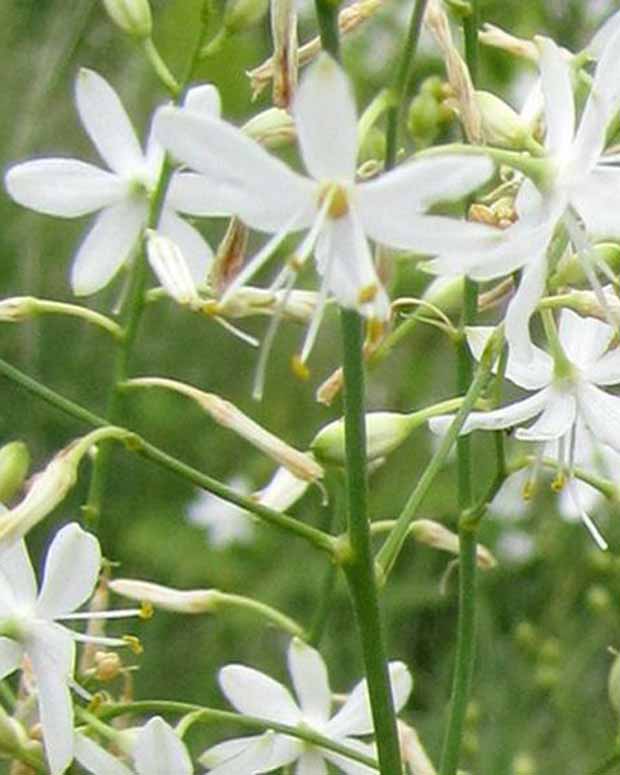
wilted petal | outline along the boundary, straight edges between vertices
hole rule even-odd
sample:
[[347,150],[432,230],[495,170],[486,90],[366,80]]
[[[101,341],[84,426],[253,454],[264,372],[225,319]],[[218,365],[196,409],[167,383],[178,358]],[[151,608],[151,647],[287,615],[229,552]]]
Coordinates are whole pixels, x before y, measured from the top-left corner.
[[105,80],[94,71],[82,67],[78,75],[76,83],[76,101],[82,123],[100,154],[112,170],[123,176],[129,176],[144,165],[144,158],[134,130],[117,94]]
[[540,61],[542,84],[545,106],[546,136],[546,148],[553,155],[565,156],[568,152],[573,141],[575,126],[575,112],[574,101],[570,77],[570,68],[565,55],[551,39],[544,37],[537,37],[536,42],[541,52]]
[[355,175],[357,151],[357,115],[350,82],[343,70],[328,54],[322,54],[316,62],[310,67],[302,80],[295,96],[293,111],[302,155],[309,174],[317,180],[335,180],[353,182]]
[[295,637],[292,641],[288,651],[288,662],[289,670],[293,683],[304,717],[309,723],[315,722],[323,722],[328,720],[331,706],[331,695],[326,667],[320,653]]
[[16,165],[9,169],[5,179],[6,188],[13,199],[20,204],[36,211],[51,215],[68,218],[81,216],[95,211],[123,199],[128,193],[128,184],[117,176],[87,163],[71,159],[52,158],[31,161]]
[[76,734],[74,740],[75,758],[81,765],[94,775],[134,775],[130,769],[109,753],[84,735]]
[[71,272],[71,284],[76,295],[89,295],[103,288],[113,277],[123,264],[128,259],[146,221],[147,211],[147,201],[129,199],[102,211],[84,240],[74,260]]
[[537,421],[530,427],[516,429],[516,438],[526,441],[547,441],[560,438],[569,432],[575,421],[577,408],[575,395],[571,392],[560,391],[552,388],[547,404]]
[[31,625],[31,633],[25,647],[32,663],[33,671],[37,680],[39,713],[43,730],[44,744],[52,775],[59,775],[65,771],[73,757],[73,708],[68,683],[72,677],[75,654],[75,645],[69,633],[57,624],[40,622]]
[[207,275],[213,259],[213,253],[209,245],[198,230],[171,210],[167,209],[162,214],[159,226],[159,231],[175,243],[181,252],[193,281],[198,285],[203,284],[206,280]]
[[39,616],[49,619],[59,618],[76,610],[91,596],[98,577],[101,561],[101,552],[99,544],[95,536],[86,532],[76,523],[70,523],[57,533],[48,551],[46,558],[43,582],[36,609]]
[[263,673],[245,666],[232,664],[225,667],[219,672],[219,682],[224,693],[233,706],[241,713],[265,719],[293,725],[299,721],[301,713],[288,690],[278,682]]
[[614,335],[614,331],[612,327],[600,320],[590,317],[582,317],[572,310],[563,308],[560,318],[558,331],[560,342],[569,360],[581,369],[589,371],[601,358],[609,346]]
[[584,382],[580,386],[578,394],[579,411],[583,419],[594,435],[599,441],[610,446],[615,451],[620,452],[620,397],[609,394],[593,385]]
[[185,746],[169,725],[159,717],[155,717],[146,724],[138,735],[133,754],[136,767],[137,775],[191,775],[193,769],[191,761]]

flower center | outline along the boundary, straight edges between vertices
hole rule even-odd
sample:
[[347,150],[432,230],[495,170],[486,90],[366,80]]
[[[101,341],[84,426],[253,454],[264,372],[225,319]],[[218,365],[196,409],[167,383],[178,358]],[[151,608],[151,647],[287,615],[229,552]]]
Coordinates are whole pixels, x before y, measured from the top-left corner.
[[320,186],[318,197],[318,204],[320,209],[327,201],[327,216],[333,219],[337,219],[346,215],[349,210],[349,204],[346,190],[342,185],[332,182],[325,182]]

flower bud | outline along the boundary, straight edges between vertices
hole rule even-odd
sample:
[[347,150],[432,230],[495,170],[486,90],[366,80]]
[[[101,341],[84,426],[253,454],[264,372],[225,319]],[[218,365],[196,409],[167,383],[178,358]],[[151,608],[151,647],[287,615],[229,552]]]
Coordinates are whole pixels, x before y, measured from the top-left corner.
[[223,24],[229,34],[236,33],[251,28],[260,22],[266,14],[269,4],[269,0],[228,0],[224,14]]
[[439,103],[433,95],[427,92],[422,92],[414,97],[410,105],[407,118],[407,127],[418,148],[424,148],[430,146],[437,136],[440,130],[441,112]]
[[134,37],[143,39],[151,37],[152,27],[152,21],[151,12],[148,0],[103,0],[106,11],[116,25],[126,33]]
[[0,322],[20,322],[36,316],[37,308],[36,298],[23,296],[25,297],[11,297],[0,301]]
[[285,110],[274,107],[259,113],[242,126],[242,131],[264,147],[273,148],[292,142],[296,136],[295,126],[291,115]]
[[30,457],[27,446],[23,442],[15,441],[0,447],[0,503],[3,503],[11,499],[21,488],[27,474],[30,463]]
[[[365,421],[366,429],[367,457],[369,461],[384,457],[405,441],[412,429],[412,422],[411,415],[387,412],[374,412],[366,415]],[[317,459],[322,463],[342,466],[346,463],[344,418],[329,424],[319,431],[311,443],[310,448]]]
[[0,753],[7,755],[14,755],[23,750],[28,743],[28,737],[25,730],[19,722],[9,716],[4,709],[0,705]]
[[[410,527],[410,532],[416,540],[431,547],[457,555],[459,554],[460,546],[458,535],[449,530],[439,523],[426,519],[421,519],[413,522]],[[492,569],[497,565],[497,561],[488,549],[479,543],[476,548],[476,561],[479,568],[486,570]]]
[[218,593],[214,590],[199,589],[195,590],[180,590],[146,581],[127,579],[117,579],[109,582],[109,588],[117,594],[143,603],[147,603],[156,608],[183,613],[194,614],[213,612],[217,601]]
[[95,668],[94,674],[97,679],[102,682],[108,682],[113,680],[118,677],[122,670],[122,662],[118,654],[114,652],[109,652],[97,651],[94,656]]
[[181,251],[175,242],[153,230],[149,229],[146,233],[147,243],[147,253],[150,265],[167,293],[181,305],[192,308],[201,306],[201,301],[194,281]]
[[482,130],[486,142],[499,147],[520,150],[530,148],[533,142],[527,122],[505,102],[492,93],[484,91],[476,91],[475,95],[479,108],[482,121]]

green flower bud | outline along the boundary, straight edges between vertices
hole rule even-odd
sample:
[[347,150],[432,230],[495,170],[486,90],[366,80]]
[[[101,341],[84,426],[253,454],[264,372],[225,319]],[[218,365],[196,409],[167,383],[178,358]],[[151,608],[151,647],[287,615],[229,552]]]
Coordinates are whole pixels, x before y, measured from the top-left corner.
[[376,127],[372,127],[367,133],[359,149],[358,159],[359,165],[371,160],[384,160],[386,147],[385,134]]
[[442,116],[442,112],[440,104],[433,95],[427,92],[423,92],[414,97],[410,105],[408,114],[407,123],[408,130],[419,148],[424,148],[430,146],[439,133]]
[[103,0],[107,13],[118,27],[131,36],[142,39],[150,38],[152,30],[152,19],[151,12],[148,0]]
[[[384,457],[405,441],[412,429],[412,416],[404,414],[387,412],[374,412],[366,415],[365,419],[367,443],[367,456],[369,461]],[[342,466],[346,460],[344,428],[344,420],[340,419],[329,424],[319,431],[311,443],[310,448],[316,459],[323,463]]]
[[475,95],[482,119],[482,128],[486,142],[499,147],[521,150],[530,148],[535,144],[525,120],[506,103],[494,94],[484,91],[476,91]]
[[0,504],[9,501],[21,488],[27,475],[30,463],[30,457],[27,446],[23,442],[15,441],[0,447]]
[[426,78],[422,83],[420,87],[420,93],[429,95],[435,98],[436,100],[441,101],[445,95],[445,83],[438,74]]
[[[555,271],[549,279],[550,286],[553,290],[566,285],[584,284],[587,280],[582,262],[577,253],[563,256],[558,263]],[[619,244],[602,242],[593,247],[593,263],[605,262],[614,275],[620,271],[620,248]]]
[[269,4],[268,0],[229,0],[226,5],[223,23],[229,33],[236,33],[251,28],[260,22],[264,17],[268,9]]
[[611,705],[618,715],[620,715],[620,654],[616,654],[608,678],[608,694]]

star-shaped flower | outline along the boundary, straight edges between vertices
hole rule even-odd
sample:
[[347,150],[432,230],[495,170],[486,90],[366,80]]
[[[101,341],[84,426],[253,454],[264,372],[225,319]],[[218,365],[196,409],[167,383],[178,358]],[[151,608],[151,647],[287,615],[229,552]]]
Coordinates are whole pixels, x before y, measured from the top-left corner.
[[[75,523],[71,523],[57,533],[47,553],[42,587],[37,595],[36,579],[23,540],[18,542],[0,554],[0,680],[18,669],[25,655],[29,658],[37,682],[39,714],[43,730],[44,744],[51,771],[55,775],[64,772],[73,757],[73,708],[69,687],[73,680],[76,640],[89,640],[86,636],[73,632],[57,622],[89,615],[72,613],[91,596],[97,581],[101,559],[99,543],[94,536],[84,531]],[[112,645],[126,645],[125,641],[104,638],[91,641]]]
[[313,250],[322,279],[323,304],[331,293],[343,307],[359,309],[365,316],[384,319],[388,312],[388,299],[375,271],[368,238],[388,246],[432,254],[452,250],[487,232],[482,226],[426,213],[434,202],[459,198],[485,183],[494,170],[491,161],[483,157],[462,156],[428,159],[407,164],[372,181],[356,182],[357,138],[357,115],[350,84],[341,67],[325,53],[307,72],[295,97],[293,110],[301,153],[308,176],[294,172],[232,126],[216,118],[197,115],[173,108],[162,108],[155,122],[158,136],[175,157],[214,180],[226,205],[250,227],[275,235],[228,287],[223,302],[260,269],[289,233],[307,229],[307,234],[297,247],[293,259],[277,277],[275,286],[291,286],[296,273]]
[[[46,214],[72,219],[98,211],[97,218],[77,251],[71,271],[71,286],[77,295],[91,295],[106,285],[129,258],[148,220],[150,204],[159,182],[165,153],[151,132],[143,153],[130,120],[115,91],[103,78],[92,70],[80,69],[76,84],[76,102],[81,121],[101,157],[109,167],[109,171],[79,160],[63,158],[47,158],[29,161],[13,166],[6,175],[6,187],[12,198],[20,204]],[[203,179],[193,175],[178,175],[171,183],[159,224],[159,229],[179,246],[197,282],[203,280],[213,253],[198,231],[177,215],[176,211],[191,212],[184,209],[189,193],[196,208],[191,214],[202,215],[207,208],[211,214],[220,212],[211,196],[216,194]],[[203,86],[189,92],[183,109],[191,112],[219,114],[219,96],[213,86]],[[198,185],[201,190],[200,198],[192,194]]]
[[[295,702],[288,689],[265,674],[241,665],[228,665],[220,671],[219,679],[222,689],[231,703],[239,712],[270,721],[306,728],[370,756],[375,755],[372,747],[354,738],[374,733],[366,681],[359,682],[335,716],[330,717],[332,698],[325,664],[317,651],[298,639],[293,639],[288,652],[288,667],[299,702]],[[296,762],[295,775],[325,775],[328,761],[348,775],[369,775],[375,771],[369,767],[330,751],[282,734],[270,732],[265,735],[234,739],[217,745],[204,753],[200,761],[210,769],[213,775],[236,775],[241,772],[268,772]],[[395,707],[400,710],[411,692],[412,678],[403,662],[391,662],[389,668]]]
[[619,105],[620,29],[606,43],[595,72],[590,93],[577,129],[575,101],[571,81],[570,64],[564,52],[550,39],[541,37],[536,39],[540,52],[540,65],[546,129],[545,149],[551,167],[541,193],[528,179],[523,183],[515,204],[518,220],[514,225],[503,231],[489,232],[475,245],[447,253],[429,263],[429,270],[443,274],[466,274],[475,280],[484,281],[507,275],[523,267],[523,274],[519,287],[506,315],[506,334],[511,346],[516,347],[522,360],[532,355],[529,343],[529,320],[543,292],[548,270],[547,252],[558,223],[563,222],[576,249],[582,257],[585,270],[595,288],[599,287],[592,264],[594,260],[588,236],[620,237],[620,223],[615,202],[620,185],[620,168],[611,165],[620,159],[617,155],[603,156],[607,127]]
[[134,735],[130,751],[133,762],[133,768],[126,765],[84,735],[78,734],[75,741],[75,756],[82,766],[93,775],[191,775],[193,771],[191,760],[184,745],[171,727],[161,717],[154,717]]
[[[477,429],[494,430],[518,426],[515,435],[517,439],[535,442],[558,442],[558,457],[561,467],[571,475],[575,462],[575,436],[578,422],[582,423],[598,441],[620,452],[620,398],[600,388],[620,383],[620,347],[609,349],[615,333],[611,326],[594,318],[583,318],[566,308],[561,314],[559,326],[559,342],[564,354],[564,362],[559,366],[548,353],[530,343],[532,358],[527,362],[521,361],[511,350],[506,367],[506,377],[516,385],[536,392],[527,398],[489,412],[475,412],[469,415],[460,433],[465,434]],[[468,341],[475,357],[479,359],[493,328],[480,327],[468,330]],[[444,416],[431,419],[429,427],[436,432],[444,432],[452,419]],[[582,516],[599,544],[605,546],[604,542],[583,511]],[[535,417],[539,418],[527,428],[519,427],[525,422]]]

